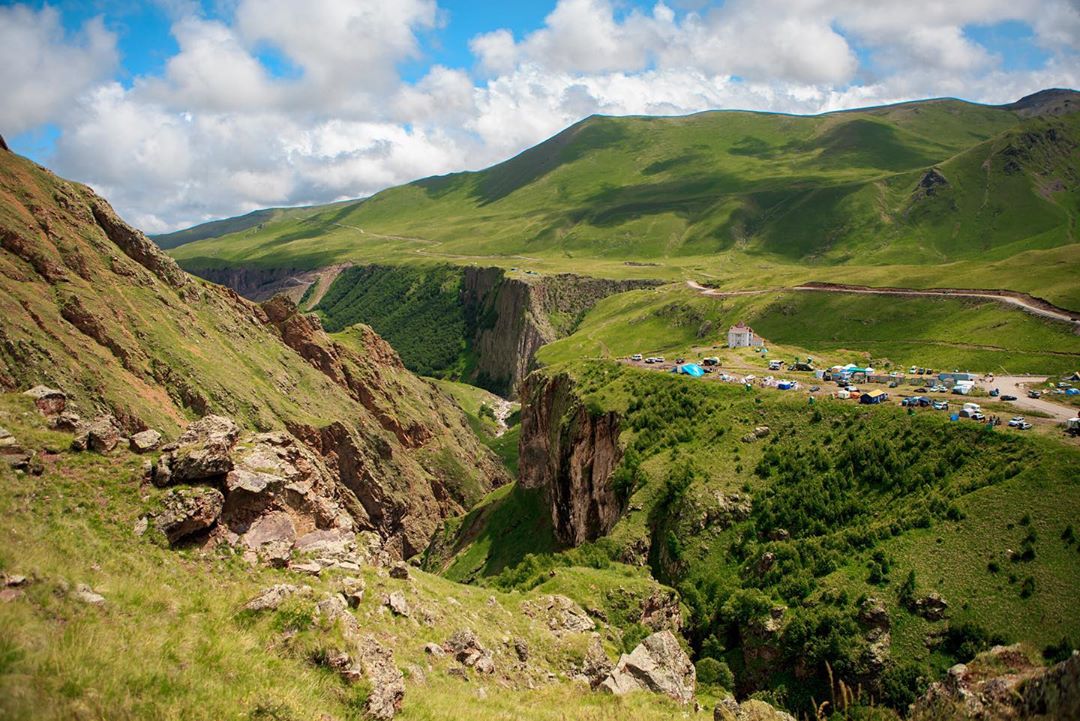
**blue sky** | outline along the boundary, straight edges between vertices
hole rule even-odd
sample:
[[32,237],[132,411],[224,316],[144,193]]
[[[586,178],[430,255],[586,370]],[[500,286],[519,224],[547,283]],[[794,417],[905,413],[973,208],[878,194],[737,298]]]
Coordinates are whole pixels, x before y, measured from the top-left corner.
[[494,3],[463,0],[209,0],[64,0],[0,4],[0,78],[12,98],[0,111],[0,130],[14,149],[108,194],[124,214],[153,232],[262,207],[358,197],[424,175],[485,166],[513,154],[592,112],[678,114],[717,107],[812,113],[923,97],[954,96],[980,102],[1006,102],[1048,86],[1076,87],[1080,73],[1080,10],[1072,0],[968,0],[964,3],[797,0],[522,0]]

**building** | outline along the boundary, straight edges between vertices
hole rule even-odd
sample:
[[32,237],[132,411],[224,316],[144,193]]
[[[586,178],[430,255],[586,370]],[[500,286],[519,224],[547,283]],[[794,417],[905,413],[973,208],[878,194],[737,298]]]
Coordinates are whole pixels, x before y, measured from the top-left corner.
[[864,392],[860,397],[860,402],[864,404],[877,404],[884,403],[888,398],[888,394],[880,390],[871,390],[873,391]]
[[756,335],[752,329],[741,321],[735,325],[730,327],[728,333],[728,348],[751,347],[759,347],[764,345],[764,341],[761,337]]

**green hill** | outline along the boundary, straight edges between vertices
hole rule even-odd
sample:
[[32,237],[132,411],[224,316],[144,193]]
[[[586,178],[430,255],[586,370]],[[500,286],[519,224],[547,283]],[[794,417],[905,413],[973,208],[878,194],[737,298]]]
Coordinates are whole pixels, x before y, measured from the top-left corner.
[[1078,204],[1080,115],[1058,113],[1063,91],[1034,97],[1017,106],[988,107],[955,100],[933,100],[808,117],[720,110],[675,118],[591,116],[514,158],[486,170],[424,179],[360,200],[186,245],[173,252],[184,267],[194,270],[231,265],[313,267],[344,259],[400,263],[439,258],[453,262],[519,266],[542,272],[565,270],[610,277],[714,278],[733,287],[788,284],[815,279],[875,282],[895,275],[916,286],[1006,287],[1038,294],[1080,308],[1080,294],[1070,277],[1078,259],[1073,228]]

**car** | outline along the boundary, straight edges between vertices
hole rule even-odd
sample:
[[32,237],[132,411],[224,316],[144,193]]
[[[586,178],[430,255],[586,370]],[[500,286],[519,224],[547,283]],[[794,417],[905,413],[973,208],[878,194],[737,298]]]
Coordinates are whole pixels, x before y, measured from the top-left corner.
[[1000,400],[1005,401],[1016,401],[1018,397],[1011,395],[1002,395],[1001,397],[1000,395]]
[[1029,430],[1034,426],[1026,421],[1017,426],[1019,430]]
[[990,390],[989,395],[991,397],[998,397],[1000,394],[1000,390],[996,388],[994,388]]
[[655,357],[654,360],[655,363],[664,363],[665,359],[662,357]]
[[1041,392],[1036,390],[1032,390],[1028,392],[1028,397],[1030,398],[1037,399],[1041,397]]
[[638,353],[631,356],[629,360],[636,361],[641,361],[644,359],[643,358],[642,354]]
[[853,385],[849,385],[845,388],[851,393],[859,393],[859,389],[855,386]]
[[970,413],[969,418],[976,421],[981,421],[985,420],[985,416],[980,412],[975,412],[971,414]]
[[894,380],[890,380],[887,384],[889,388],[894,388],[898,387],[898,383]]
[[814,385],[809,388],[810,393],[811,392],[817,392],[820,390],[820,386],[816,385]]
[[647,364],[654,364],[656,361],[655,357],[647,357],[644,362]]
[[677,357],[675,360],[676,365],[677,364],[683,364],[685,361],[685,359],[681,357]]
[[934,410],[948,410],[949,407],[947,401],[936,401],[932,403]]
[[1011,419],[1007,424],[1011,427],[1017,427],[1024,423],[1025,421],[1024,417],[1020,416],[1016,416]]

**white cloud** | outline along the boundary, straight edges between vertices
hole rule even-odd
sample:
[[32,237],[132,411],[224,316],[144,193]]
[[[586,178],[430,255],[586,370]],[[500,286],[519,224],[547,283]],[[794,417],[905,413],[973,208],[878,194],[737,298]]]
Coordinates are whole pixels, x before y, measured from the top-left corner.
[[[518,35],[497,27],[470,40],[476,68],[432,66],[418,82],[402,82],[397,71],[402,62],[423,60],[422,39],[446,18],[432,0],[308,0],[232,0],[235,14],[217,21],[198,16],[198,3],[170,0],[179,49],[158,77],[136,77],[130,89],[102,78],[115,61],[115,39],[95,20],[77,38],[64,37],[55,10],[0,9],[0,79],[26,98],[0,107],[0,124],[25,128],[50,119],[63,127],[52,164],[62,173],[95,184],[133,221],[153,233],[271,205],[313,203],[360,196],[425,175],[484,167],[523,150],[589,114],[683,114],[715,107],[811,113],[932,96],[953,95],[988,102],[1006,102],[1046,86],[1080,86],[1080,13],[1070,0],[973,0],[961,3],[915,0],[882,6],[857,0],[729,0],[687,11],[685,0],[629,10],[618,0],[558,0],[540,28]],[[1038,71],[1003,70],[1001,57],[970,39],[964,28],[1013,19],[1027,21],[1052,58]],[[298,70],[279,78],[258,59],[268,49]]]
[[87,21],[75,38],[66,38],[57,9],[47,6],[38,12],[25,6],[0,7],[0,86],[3,90],[3,100],[0,104],[0,131],[14,135],[42,123],[56,120],[73,99],[110,74],[117,63],[116,38],[104,26],[100,18]]

